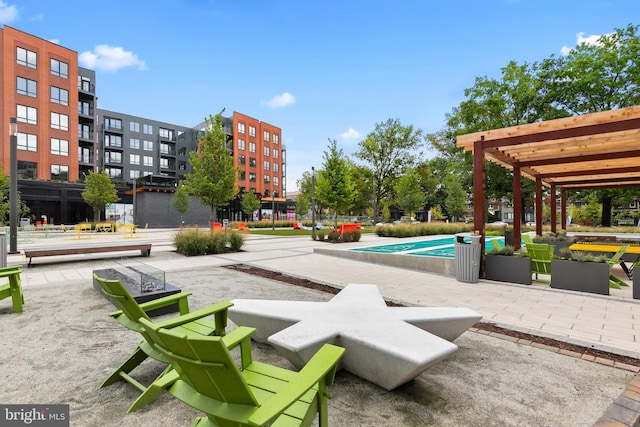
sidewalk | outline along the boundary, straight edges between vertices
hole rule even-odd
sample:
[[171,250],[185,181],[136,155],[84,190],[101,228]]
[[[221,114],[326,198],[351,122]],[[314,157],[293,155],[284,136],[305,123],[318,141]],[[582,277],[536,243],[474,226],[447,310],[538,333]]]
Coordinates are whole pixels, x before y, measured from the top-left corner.
[[[634,321],[640,305],[624,293],[607,297],[559,291],[539,286],[524,286],[492,282],[462,283],[451,277],[343,259],[338,255],[349,246],[385,243],[389,241],[367,233],[359,243],[335,245],[336,256],[314,254],[314,248],[330,245],[305,238],[288,238],[249,235],[242,252],[214,256],[184,257],[175,253],[171,241],[174,230],[141,230],[131,239],[154,244],[149,258],[116,253],[34,259],[33,267],[23,269],[22,280],[25,296],[25,314],[14,315],[2,305],[0,312],[9,334],[0,348],[3,372],[10,372],[0,383],[3,390],[16,383],[19,387],[7,395],[8,402],[25,403],[49,396],[50,402],[72,403],[72,412],[81,410],[83,422],[108,419],[102,425],[144,425],[152,420],[159,425],[189,425],[196,413],[170,401],[171,416],[158,422],[152,409],[120,418],[136,393],[125,385],[115,385],[103,390],[93,390],[111,367],[117,365],[132,348],[129,343],[137,340],[105,316],[111,306],[90,287],[91,271],[118,263],[141,263],[166,271],[167,281],[193,293],[192,309],[223,299],[252,298],[327,300],[331,296],[217,268],[228,264],[243,263],[340,287],[350,283],[376,283],[384,297],[411,305],[469,307],[500,326],[640,358],[640,344],[636,343]],[[628,392],[635,373],[479,334],[465,333],[456,342],[460,348],[450,359],[420,376],[415,382],[388,394],[347,374],[340,374],[330,409],[331,425],[451,425],[592,425],[617,397]],[[61,233],[47,237],[32,235],[19,238],[18,249],[79,242],[76,235]],[[59,391],[39,384],[31,391],[23,382],[48,380],[53,382],[80,381],[86,397],[76,399],[77,390]],[[127,238],[117,234],[95,233],[79,239],[92,244]],[[8,265],[27,264],[23,254],[8,256]],[[259,354],[273,360],[281,360],[269,349],[256,345]],[[14,353],[22,348],[28,355],[25,362],[14,360]],[[71,341],[64,345],[49,343],[52,338]],[[100,406],[116,405],[113,415]],[[38,354],[56,348],[61,354]],[[25,372],[14,378],[12,367]],[[67,366],[63,360],[73,360],[77,366]],[[88,417],[88,407],[99,413]],[[87,321],[95,321],[98,325],[83,325]],[[8,342],[17,343],[14,351]],[[45,370],[60,369],[56,374]],[[80,345],[81,353],[72,350]]]

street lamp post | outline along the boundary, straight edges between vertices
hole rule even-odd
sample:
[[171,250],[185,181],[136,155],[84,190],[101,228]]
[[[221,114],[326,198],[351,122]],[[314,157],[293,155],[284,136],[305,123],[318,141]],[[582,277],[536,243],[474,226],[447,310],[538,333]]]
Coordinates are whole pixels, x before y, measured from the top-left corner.
[[273,190],[272,192],[272,226],[272,230],[275,230],[275,204]]
[[18,214],[17,193],[17,177],[18,173],[17,168],[17,121],[13,116],[10,120],[10,243],[9,254],[15,254],[19,253],[17,249]]
[[315,212],[315,169],[316,168],[312,167],[312,201],[311,205],[312,211],[312,237],[314,241],[316,239],[316,235]]

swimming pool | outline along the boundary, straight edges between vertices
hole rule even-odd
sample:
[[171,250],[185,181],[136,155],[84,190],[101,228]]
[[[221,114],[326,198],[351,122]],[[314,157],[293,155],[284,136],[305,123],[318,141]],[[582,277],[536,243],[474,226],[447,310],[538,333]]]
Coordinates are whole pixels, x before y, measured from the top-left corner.
[[[455,236],[438,238],[384,245],[349,249],[352,251],[386,254],[401,254],[436,257],[449,258],[453,259],[455,256]],[[500,237],[486,236],[485,249],[487,252],[493,248],[492,240],[497,240],[504,246],[504,238]]]

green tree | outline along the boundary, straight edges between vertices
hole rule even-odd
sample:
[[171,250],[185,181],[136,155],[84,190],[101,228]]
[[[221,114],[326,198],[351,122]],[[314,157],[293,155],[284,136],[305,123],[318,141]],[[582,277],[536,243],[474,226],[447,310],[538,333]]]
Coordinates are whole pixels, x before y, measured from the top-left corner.
[[198,197],[203,205],[210,207],[210,220],[213,222],[217,221],[217,208],[227,205],[236,193],[235,185],[237,173],[237,169],[233,166],[233,156],[229,144],[229,140],[224,128],[221,115],[223,111],[206,120],[206,126],[204,138],[199,143],[198,151],[190,153],[190,162],[193,172],[186,175],[187,184],[190,194]]
[[464,214],[466,206],[466,194],[460,182],[453,176],[445,180],[445,191],[447,195],[446,197],[445,204],[447,211],[453,221],[457,221]]
[[349,162],[350,173],[356,190],[356,196],[354,200],[354,204],[352,210],[359,215],[366,215],[371,205],[373,194],[372,180],[373,175],[370,169],[364,166],[357,165],[352,162]]
[[171,205],[177,212],[181,214],[180,223],[182,227],[184,222],[182,216],[188,211],[190,206],[190,202],[188,190],[184,183],[180,183],[176,189],[171,199]]
[[251,218],[253,218],[253,213],[261,207],[261,201],[257,197],[254,191],[252,190],[249,192],[247,192],[242,195],[241,204],[241,208],[244,213]]
[[404,175],[401,176],[396,182],[394,187],[395,195],[395,202],[405,213],[405,215],[412,217],[416,210],[424,206],[426,200],[426,196],[422,189],[417,171],[413,168],[407,168]]
[[90,171],[88,175],[85,173],[85,189],[81,194],[86,203],[90,205],[94,212],[94,222],[100,222],[100,213],[108,204],[116,203],[119,199],[117,195],[117,191],[115,186],[108,175],[103,171],[98,173]]
[[380,202],[391,195],[395,181],[404,171],[408,166],[412,166],[424,142],[424,136],[422,130],[416,129],[411,125],[403,126],[399,119],[389,119],[385,122],[376,123],[374,131],[368,134],[365,140],[360,142],[356,156],[367,164],[372,173],[372,196],[374,212],[374,221],[378,221]]
[[337,142],[334,140],[329,140],[328,151],[323,152],[323,170],[319,170],[319,177],[316,187],[318,198],[324,202],[335,214],[335,224],[337,228],[338,219],[337,216],[342,213],[347,213],[353,205],[356,194],[355,186],[352,181],[348,162],[344,156],[343,150],[337,148]]
[[311,206],[312,196],[312,174],[308,171],[304,171],[300,179],[298,179],[296,183],[299,190],[298,195],[296,201],[296,211],[297,215],[302,216],[308,214]]

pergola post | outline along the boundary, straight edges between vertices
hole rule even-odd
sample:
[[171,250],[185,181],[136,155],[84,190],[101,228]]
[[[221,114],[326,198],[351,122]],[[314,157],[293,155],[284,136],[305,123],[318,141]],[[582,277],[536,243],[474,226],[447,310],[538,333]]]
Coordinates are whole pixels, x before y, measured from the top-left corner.
[[521,187],[522,181],[521,170],[519,166],[514,166],[513,171],[513,223],[514,249],[516,250],[520,249],[521,244],[521,225],[522,203]]
[[535,186],[535,209],[536,231],[536,235],[542,236],[542,180],[540,177],[536,177]]
[[561,188],[561,229],[566,231],[567,227],[567,220],[566,205],[567,201],[566,190],[563,188]]
[[[484,234],[485,220],[485,205],[486,201],[485,194],[485,190],[484,139],[482,135],[481,140],[474,142],[473,157],[473,178],[474,212],[474,232],[481,235],[480,243],[483,249],[485,238]],[[480,277],[483,277],[484,250],[481,250]]]
[[550,186],[550,210],[551,232],[556,234],[556,211],[557,207],[556,194],[556,186],[552,183]]

